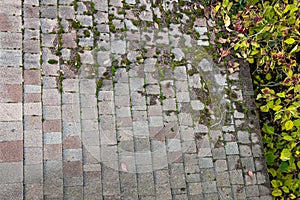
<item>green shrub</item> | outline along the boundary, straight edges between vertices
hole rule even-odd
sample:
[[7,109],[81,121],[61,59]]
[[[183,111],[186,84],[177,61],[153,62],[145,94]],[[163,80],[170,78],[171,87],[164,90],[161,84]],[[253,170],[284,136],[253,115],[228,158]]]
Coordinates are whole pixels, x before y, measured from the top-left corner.
[[286,0],[280,1],[266,1],[252,0],[242,6],[235,1],[223,0],[223,2],[219,2],[215,7],[216,16],[223,21],[223,27],[227,34],[225,37],[218,40],[226,48],[232,52],[236,57],[245,59],[249,62],[253,72],[253,82],[255,87],[256,99],[260,112],[265,154],[271,180],[272,194],[275,199],[300,199],[300,193],[300,111],[300,68],[299,64],[300,54],[300,34],[299,30],[300,20],[300,1],[295,0],[291,1]]

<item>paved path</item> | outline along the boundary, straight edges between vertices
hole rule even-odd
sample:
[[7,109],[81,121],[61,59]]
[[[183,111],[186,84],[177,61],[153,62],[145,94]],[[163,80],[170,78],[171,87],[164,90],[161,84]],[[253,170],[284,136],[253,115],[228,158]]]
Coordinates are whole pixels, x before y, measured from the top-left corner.
[[212,22],[205,19],[199,5],[177,0],[89,0],[0,0],[0,200],[37,199],[97,199],[160,200],[199,199],[271,199],[260,135],[251,82],[248,69],[228,75],[226,67],[212,63],[210,49],[214,34],[208,25]]

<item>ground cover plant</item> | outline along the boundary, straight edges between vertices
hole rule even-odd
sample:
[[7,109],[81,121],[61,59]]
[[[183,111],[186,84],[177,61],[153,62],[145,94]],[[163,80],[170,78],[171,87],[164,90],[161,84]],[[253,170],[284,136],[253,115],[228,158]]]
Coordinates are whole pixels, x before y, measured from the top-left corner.
[[217,36],[217,47],[219,51],[221,59],[228,63],[230,73],[234,73],[238,68],[235,61],[240,60],[246,60],[251,68],[252,73],[257,105],[260,112],[260,122],[262,131],[265,155],[272,186],[272,194],[275,199],[300,199],[300,113],[300,44],[300,0],[281,0],[276,1],[258,0],[251,0],[247,1],[239,0],[222,0],[211,2],[210,14],[214,20],[213,23],[215,32]]

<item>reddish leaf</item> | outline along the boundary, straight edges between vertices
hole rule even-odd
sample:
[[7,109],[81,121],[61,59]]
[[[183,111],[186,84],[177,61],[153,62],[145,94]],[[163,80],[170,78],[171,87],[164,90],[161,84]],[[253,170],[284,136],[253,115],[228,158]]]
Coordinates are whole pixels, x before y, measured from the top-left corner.
[[[263,94],[269,94],[270,93],[270,89],[268,88],[264,89],[262,91]],[[248,173],[249,173],[249,172],[248,171]]]
[[127,171],[127,166],[123,163],[121,163],[121,167],[122,171],[127,172],[128,170]]
[[233,74],[235,72],[233,68],[229,68],[228,71],[231,73],[229,74]]
[[223,44],[227,42],[227,40],[223,38],[220,38],[219,37],[218,42]]
[[256,15],[253,20],[255,22],[253,23],[257,23],[263,20],[262,19],[260,16]]
[[229,49],[227,50],[221,50],[221,57],[224,57],[230,54],[231,51]]
[[248,174],[251,179],[253,179],[253,175],[254,176],[252,171],[250,170],[249,169]]

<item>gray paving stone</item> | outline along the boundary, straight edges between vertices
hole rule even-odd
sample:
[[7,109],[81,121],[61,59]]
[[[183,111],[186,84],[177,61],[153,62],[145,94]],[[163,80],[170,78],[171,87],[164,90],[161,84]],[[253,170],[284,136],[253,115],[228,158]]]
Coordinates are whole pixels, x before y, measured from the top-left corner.
[[81,111],[81,118],[84,119],[93,119],[97,118],[98,112],[97,107],[91,107],[87,108],[83,107]]
[[171,174],[170,181],[171,188],[186,188],[185,177],[184,173],[184,169],[183,164],[176,163],[175,165],[175,163],[171,165],[171,171],[170,176]]
[[19,162],[13,162],[11,163],[7,162],[3,162],[5,163],[0,163],[0,167],[2,170],[0,171],[1,179],[0,177],[1,184],[17,183],[21,183],[23,180],[23,163]]
[[[78,104],[65,104],[67,105],[62,105],[62,108],[61,108],[58,106],[48,106],[43,108],[44,110],[44,116],[49,118],[50,119],[55,119],[56,116],[56,119],[60,119],[60,115],[62,115],[62,119],[63,117],[64,121],[71,122],[80,122],[80,108],[76,106],[78,106]],[[62,112],[61,114],[60,109],[62,109]]]
[[25,184],[41,184],[43,179],[43,169],[42,164],[36,164],[34,165],[25,165],[24,168],[24,175],[25,173],[24,180]]
[[23,133],[23,127],[22,122],[0,122],[0,142],[9,141],[15,141],[22,140],[23,138],[22,131]]
[[190,113],[179,113],[179,122],[181,126],[193,126],[193,124],[192,117]]
[[228,169],[227,165],[227,161],[225,160],[217,160],[216,159],[215,164],[216,171],[226,171]]
[[33,147],[35,148],[24,148],[24,154],[25,160],[25,164],[28,165],[41,164],[43,159],[42,160],[43,151],[42,153],[42,148],[37,147],[39,148]]
[[20,50],[8,50],[0,49],[0,65],[3,66],[21,66],[22,62],[22,54]]
[[240,145],[239,147],[240,151],[240,155],[243,157],[247,157],[251,156],[251,147],[247,145]]
[[177,61],[181,61],[184,57],[185,56],[183,52],[180,48],[175,48],[170,51],[175,55],[175,60]]
[[75,17],[75,12],[73,6],[59,6],[59,17],[60,17],[64,19],[74,19]]
[[212,151],[212,155],[214,159],[226,159],[225,149],[222,147],[218,148],[213,148]]
[[189,189],[189,194],[192,195],[201,195],[203,193],[201,183],[190,183],[189,185],[188,183]]
[[229,174],[227,171],[222,171],[224,172],[217,172],[216,175],[216,183],[218,187],[222,186],[221,187],[225,186],[226,187],[230,187]]
[[40,69],[40,55],[38,54],[25,53],[24,56],[24,65],[25,69]]
[[203,182],[202,185],[202,190],[204,194],[217,192],[216,182],[214,181],[210,181],[212,182]]
[[216,176],[214,168],[204,168],[206,169],[201,169],[200,172],[201,177],[202,181],[203,182],[207,182],[216,180]]
[[65,81],[64,79],[62,83],[63,85],[63,91],[66,92],[78,92],[79,90],[79,80],[77,79],[65,79]]
[[261,157],[263,155],[263,151],[261,146],[258,144],[254,144],[256,145],[252,145],[252,153],[254,157]]
[[50,132],[48,133],[44,133],[44,137],[43,139],[45,144],[61,144],[62,142],[62,137],[60,132]]
[[203,110],[204,108],[204,104],[200,101],[196,100],[192,100],[191,103],[192,109],[195,110]]
[[117,40],[113,41],[111,45],[111,49],[112,53],[121,54],[125,54],[126,52],[126,42],[121,40]]
[[[20,48],[21,48],[22,44],[22,34],[20,33],[12,33],[0,32],[0,44],[1,48],[5,49]],[[7,52],[8,53],[11,51]]]
[[80,149],[64,149],[63,153],[64,159],[64,161],[70,162],[75,161],[81,161],[82,159],[82,150]]
[[57,8],[54,6],[42,6],[40,9],[41,13],[41,17],[44,18],[46,18],[53,19],[57,17]]
[[246,199],[246,195],[244,186],[242,185],[234,185],[232,186],[233,188],[233,194],[234,198],[239,199]]
[[262,184],[266,183],[267,179],[267,174],[263,172],[257,172],[256,174],[257,182],[258,184]]
[[81,80],[80,83],[80,93],[87,94],[95,94],[96,90],[96,84],[95,80],[91,79],[83,79],[85,80]]
[[60,5],[68,5],[72,3],[74,1],[70,0],[60,0],[58,1]]
[[259,189],[260,196],[263,196],[261,197],[265,196],[270,195],[270,188],[269,188],[264,185],[258,185]]
[[[103,183],[103,195],[120,195],[120,187],[115,187],[115,186],[120,184],[119,181],[119,174],[117,172],[110,168],[106,167],[104,167],[103,174],[104,172]],[[104,198],[105,200],[105,197]]]
[[118,160],[117,147],[118,146],[112,146],[106,145],[104,146],[105,145],[101,146],[101,157],[102,161],[116,161]]
[[244,184],[243,174],[242,170],[232,170],[234,171],[229,171],[230,176],[230,180],[231,184]]
[[43,89],[42,93],[43,105],[53,106],[57,106],[60,105],[61,96],[58,90],[59,89]]
[[175,99],[166,99],[164,100],[163,101],[163,110],[166,111],[166,110],[175,111],[176,109],[176,104]]
[[133,122],[133,131],[135,136],[144,137],[149,137],[149,133],[148,124],[146,121],[135,121],[137,122]]
[[122,96],[124,95],[125,96],[129,94],[129,89],[128,84],[120,83],[118,84],[116,84],[115,87],[115,95],[117,96],[121,95],[119,96],[123,95]]
[[225,148],[227,156],[228,155],[239,154],[238,146],[236,142],[229,142],[225,144]]
[[229,200],[233,198],[231,187],[220,187],[219,190],[219,196],[223,199]]
[[249,197],[259,197],[259,189],[257,185],[249,185],[251,186],[247,186],[246,189],[246,196]]
[[167,151],[170,152],[179,152],[181,151],[181,147],[180,140],[178,139],[168,139],[167,142]]
[[0,121],[22,121],[22,104],[18,103],[0,103],[0,109],[2,112],[2,114],[0,116]]
[[[98,103],[99,113],[101,115],[111,115],[115,114],[115,111],[113,102],[108,101],[106,102],[100,102]],[[123,115],[120,116],[119,111],[120,113],[120,109],[116,109],[116,113],[118,117],[123,117],[124,114],[125,116],[124,112]]]
[[212,158],[199,158],[199,167],[202,168],[209,168],[213,167],[213,162]]
[[11,16],[7,15],[3,18],[6,20],[6,23],[3,23],[0,28],[0,32],[1,31],[7,32],[5,31],[14,32],[21,32],[21,30],[22,24],[21,26],[22,21],[20,16]]
[[7,200],[12,198],[17,200],[18,199],[22,199],[23,197],[23,183],[13,183],[11,184],[2,184],[0,185],[1,189],[0,192],[1,198],[6,199],[8,199]]
[[74,186],[72,187],[64,187],[64,198],[67,199],[83,199],[83,187],[81,186]]

